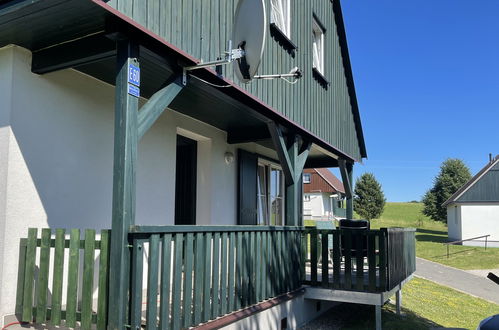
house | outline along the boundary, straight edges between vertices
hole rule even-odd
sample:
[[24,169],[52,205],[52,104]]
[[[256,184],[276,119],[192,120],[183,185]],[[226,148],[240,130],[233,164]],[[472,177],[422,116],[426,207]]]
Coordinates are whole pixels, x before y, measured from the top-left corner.
[[344,205],[345,191],[342,183],[331,171],[326,168],[314,168],[312,169],[305,169],[303,173],[303,190],[304,194],[303,203],[303,214],[305,219],[309,218],[314,219],[337,219],[346,217]]
[[[198,325],[239,328],[260,324],[263,329],[295,328],[327,310],[336,300],[375,304],[379,322],[382,304],[410,278],[414,267],[412,239],[414,233],[386,230],[366,232],[369,270],[351,264],[352,248],[334,249],[334,272],[318,268],[317,244],[310,247],[311,260],[305,260],[304,239],[318,241],[317,231],[308,232],[302,225],[302,173],[304,168],[340,167],[345,188],[347,217],[352,218],[352,173],[354,164],[367,157],[339,0],[290,1],[286,0],[265,0],[265,47],[258,74],[281,74],[299,66],[304,76],[293,85],[281,79],[240,82],[234,74],[234,65],[187,69],[223,55],[232,33],[232,23],[238,1],[160,0],[8,0],[0,2],[0,267],[0,323],[13,319],[73,327],[107,329],[168,327],[176,329]],[[324,232],[320,235],[338,236],[338,231]]]
[[[476,245],[483,246],[486,239],[489,246],[499,246],[499,155],[494,158],[490,157],[489,162],[472,178],[454,193],[443,205],[447,210],[448,238],[452,241],[457,241],[479,237],[478,239],[463,242],[463,245],[475,246]],[[486,238],[479,236],[490,235]]]

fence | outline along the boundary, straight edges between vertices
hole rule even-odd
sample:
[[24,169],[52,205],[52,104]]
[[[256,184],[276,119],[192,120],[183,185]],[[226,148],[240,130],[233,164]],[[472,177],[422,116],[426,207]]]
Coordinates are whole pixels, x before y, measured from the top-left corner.
[[377,230],[360,230],[354,231],[346,229],[338,230],[318,230],[314,228],[306,228],[305,233],[304,245],[309,243],[310,247],[304,246],[303,251],[310,251],[310,261],[302,265],[302,274],[306,274],[306,267],[310,267],[310,276],[304,280],[305,284],[327,288],[365,292],[378,292],[389,291],[415,271],[415,248],[414,229],[405,229],[393,228]]
[[[66,327],[74,328],[79,320],[82,329],[90,329],[93,323],[99,329],[106,329],[107,322],[109,246],[110,238],[110,230],[103,230],[100,234],[100,240],[96,240],[96,230],[85,230],[85,238],[80,239],[80,229],[72,229],[67,240],[65,229],[56,229],[54,239],[51,229],[41,229],[41,238],[37,238],[37,229],[29,228],[27,238],[20,239],[19,264],[16,303],[16,313],[22,322],[35,322],[41,324],[49,323],[53,325],[60,325],[63,320]],[[96,311],[94,311],[94,274],[98,274],[98,292],[96,304]],[[78,296],[78,289],[81,285],[81,300]],[[100,251],[96,265],[96,251]],[[84,256],[80,263],[80,254]],[[63,298],[63,291],[67,292]],[[51,284],[48,278],[52,278]],[[37,253],[39,257],[37,264]]]
[[468,241],[476,240],[480,238],[485,238],[484,244],[484,248],[486,251],[487,247],[487,243],[488,237],[492,236],[490,235],[482,235],[484,236],[480,236],[462,240],[455,241],[443,243],[442,244],[447,246],[447,257],[448,259],[450,254],[449,251],[449,246],[452,245],[458,244],[463,242]]
[[[141,319],[142,305],[146,305],[145,320],[146,329],[166,328],[179,329],[196,325],[300,287],[300,275],[297,271],[301,262],[300,250],[303,227],[236,226],[135,226],[130,236],[133,242],[132,255],[131,321],[132,329],[137,329],[145,322]],[[142,249],[147,245],[149,252],[147,260],[143,259]],[[143,299],[144,289],[146,294]]]

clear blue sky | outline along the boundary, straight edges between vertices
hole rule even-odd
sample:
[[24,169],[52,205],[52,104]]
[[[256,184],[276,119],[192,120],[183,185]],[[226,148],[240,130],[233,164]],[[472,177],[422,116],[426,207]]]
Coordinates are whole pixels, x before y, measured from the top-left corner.
[[489,153],[499,154],[499,0],[424,0],[420,1],[378,0],[374,1],[346,0],[342,4],[350,54],[369,159],[355,166],[355,178],[365,172],[373,172],[382,185],[387,201],[401,201],[418,200],[429,189],[442,161],[448,158],[460,158],[468,165],[473,175],[487,163]]

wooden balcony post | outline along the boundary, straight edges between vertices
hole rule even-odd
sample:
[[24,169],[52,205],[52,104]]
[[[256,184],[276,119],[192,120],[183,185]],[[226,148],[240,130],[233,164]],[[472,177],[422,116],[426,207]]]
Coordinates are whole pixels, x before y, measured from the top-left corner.
[[136,169],[138,136],[137,122],[138,108],[138,97],[129,93],[129,88],[135,89],[140,87],[129,84],[129,67],[137,74],[138,67],[139,45],[132,41],[127,39],[119,39],[117,43],[117,71],[115,93],[115,120],[114,153],[113,188],[110,274],[109,287],[109,316],[108,329],[124,329],[127,321],[127,314],[130,264],[130,256],[128,236],[130,226],[135,224]]
[[339,159],[338,162],[343,183],[345,189],[346,199],[346,219],[353,219],[353,163],[348,163],[343,159]]

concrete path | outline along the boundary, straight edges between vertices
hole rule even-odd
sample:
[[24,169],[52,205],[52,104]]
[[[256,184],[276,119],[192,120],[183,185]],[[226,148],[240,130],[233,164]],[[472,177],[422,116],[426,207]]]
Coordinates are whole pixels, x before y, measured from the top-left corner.
[[499,285],[486,278],[472,274],[466,271],[443,265],[420,258],[416,258],[416,270],[415,275],[452,288],[463,292],[489,301],[494,303],[499,304]]

